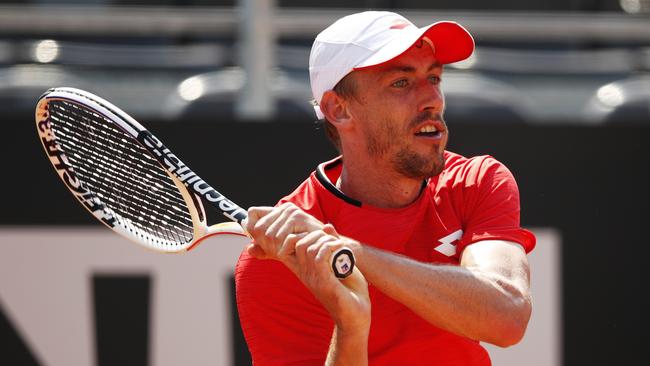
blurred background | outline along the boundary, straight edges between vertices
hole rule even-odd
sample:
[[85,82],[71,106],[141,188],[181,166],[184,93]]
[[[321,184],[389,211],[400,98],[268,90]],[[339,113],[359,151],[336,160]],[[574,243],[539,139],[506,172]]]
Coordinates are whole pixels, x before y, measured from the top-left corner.
[[451,131],[450,150],[466,155],[491,154],[506,164],[518,180],[522,201],[522,224],[538,234],[538,247],[531,255],[535,312],[525,342],[506,351],[493,349],[494,365],[584,365],[647,364],[647,275],[650,135],[650,0],[498,0],[487,2],[472,0],[350,0],[346,1],[216,0],[93,0],[83,1],[28,0],[0,2],[0,100],[3,209],[0,213],[0,365],[250,365],[233,303],[232,268],[244,243],[221,237],[184,256],[162,256],[140,250],[101,227],[70,197],[45,158],[33,126],[35,101],[46,89],[58,86],[77,87],[102,96],[138,119],[206,180],[242,206],[272,204],[292,190],[321,162],[336,155],[314,122],[307,67],[310,47],[316,34],[341,16],[365,9],[396,10],[421,27],[439,20],[454,20],[466,26],[476,39],[476,53],[468,60],[446,67],[442,82],[447,104],[445,116]]

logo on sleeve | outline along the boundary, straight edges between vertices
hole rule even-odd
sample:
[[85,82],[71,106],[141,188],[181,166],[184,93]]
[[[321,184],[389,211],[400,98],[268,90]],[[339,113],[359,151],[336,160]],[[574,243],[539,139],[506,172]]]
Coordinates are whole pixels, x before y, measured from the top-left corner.
[[445,255],[450,257],[456,254],[456,246],[455,242],[461,239],[464,232],[460,229],[438,240],[441,244],[435,247],[434,249],[439,252]]

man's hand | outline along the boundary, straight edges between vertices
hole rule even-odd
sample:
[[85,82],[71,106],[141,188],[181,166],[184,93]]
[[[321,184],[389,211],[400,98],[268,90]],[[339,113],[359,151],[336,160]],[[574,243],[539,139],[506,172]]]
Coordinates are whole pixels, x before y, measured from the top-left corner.
[[314,231],[297,239],[294,246],[297,266],[296,274],[305,285],[315,296],[328,311],[339,328],[350,330],[366,329],[370,325],[370,306],[367,283],[359,270],[355,269],[351,275],[345,279],[341,280],[332,275],[331,262],[331,256],[336,250],[349,244],[347,238],[339,238],[331,225],[327,224],[323,230]]
[[370,325],[371,308],[367,282],[359,270],[355,268],[350,276],[342,280],[335,277],[331,267],[332,254],[340,248],[360,246],[358,242],[339,235],[332,225],[322,223],[293,204],[286,203],[277,207],[253,207],[248,210],[249,215],[244,227],[254,241],[247,248],[248,254],[259,259],[273,259],[281,261],[292,271],[320,302],[330,315],[336,325],[327,359],[327,365],[360,365],[367,364],[367,344]]
[[286,203],[276,207],[251,207],[245,228],[254,241],[247,249],[250,255],[259,259],[274,259],[283,262],[317,298],[330,313],[336,323],[346,327],[368,326],[370,321],[367,283],[361,273],[356,269],[346,280],[340,280],[333,275],[331,264],[332,254],[340,248],[360,245],[351,239],[339,236],[331,224],[326,225],[291,203]]
[[366,365],[368,361],[367,356],[368,339],[371,319],[371,307],[367,282],[359,270],[355,268],[350,276],[342,280],[333,276],[331,268],[331,256],[339,248],[350,245],[351,239],[339,236],[331,225],[327,224],[324,228],[299,237],[295,243],[296,275],[320,302],[328,312],[335,323],[335,327],[327,359],[325,365]]
[[312,216],[303,211],[293,203],[285,203],[276,207],[251,207],[248,211],[248,220],[243,227],[255,241],[247,248],[249,255],[259,259],[274,259],[282,262],[295,272],[295,245],[298,239],[310,232],[323,229],[324,224]]

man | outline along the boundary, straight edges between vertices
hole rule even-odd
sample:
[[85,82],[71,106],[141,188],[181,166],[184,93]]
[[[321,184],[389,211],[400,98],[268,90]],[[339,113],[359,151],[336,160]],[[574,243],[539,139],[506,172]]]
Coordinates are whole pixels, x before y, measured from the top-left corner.
[[[472,37],[461,25],[443,21],[420,29],[401,16],[387,12],[365,12],[342,18],[316,36],[310,58],[310,79],[318,116],[325,119],[327,131],[342,156],[320,165],[308,179],[275,207],[251,207],[246,228],[254,240],[241,257],[236,270],[237,300],[244,334],[256,365],[372,364],[377,365],[490,365],[489,356],[479,341],[507,347],[522,339],[531,313],[527,253],[535,247],[535,236],[520,227],[518,187],[508,169],[489,155],[469,159],[445,150],[449,132],[443,119],[444,99],[441,89],[442,65],[469,58],[475,46]],[[339,282],[329,268],[331,253],[344,246],[354,251],[357,267],[351,277]]]

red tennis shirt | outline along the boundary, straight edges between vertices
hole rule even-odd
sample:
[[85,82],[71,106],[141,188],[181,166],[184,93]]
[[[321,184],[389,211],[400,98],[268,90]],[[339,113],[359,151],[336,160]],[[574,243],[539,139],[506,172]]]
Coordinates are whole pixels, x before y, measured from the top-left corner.
[[[339,158],[322,164],[292,193],[279,202],[291,201],[324,223],[332,223],[338,232],[368,245],[408,256],[423,262],[459,265],[461,251],[468,245],[483,240],[505,240],[520,243],[528,253],[535,247],[535,235],[520,227],[519,217],[520,209],[518,188],[510,170],[490,156],[468,158],[446,151],[446,167],[439,175],[428,180],[419,198],[406,208],[386,209],[369,206],[346,196],[333,185],[341,174],[343,161]],[[279,261],[253,259],[244,250],[235,270],[237,302],[242,328],[255,365],[324,365],[333,329],[333,322],[326,311],[294,275]],[[464,365],[481,366],[490,365],[490,359],[485,349],[478,342],[447,332],[428,323],[401,304],[386,296],[371,285],[370,294],[372,310],[368,352],[370,365]]]

